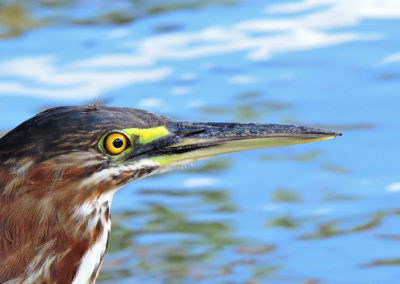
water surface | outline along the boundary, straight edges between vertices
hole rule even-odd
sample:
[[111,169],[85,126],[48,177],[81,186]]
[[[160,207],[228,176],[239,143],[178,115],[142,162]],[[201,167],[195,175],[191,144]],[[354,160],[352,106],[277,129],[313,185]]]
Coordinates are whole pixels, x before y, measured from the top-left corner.
[[57,105],[90,103],[96,100],[108,105],[144,108],[176,119],[218,121],[245,121],[306,124],[342,131],[345,135],[334,140],[312,144],[231,154],[199,163],[179,171],[134,182],[116,194],[113,203],[113,228],[109,247],[98,283],[398,283],[400,276],[400,180],[399,176],[400,106],[400,3],[391,0],[349,1],[341,0],[283,1],[114,1],[111,5],[105,1],[27,1],[10,1],[0,5],[0,132],[7,131],[44,108]]

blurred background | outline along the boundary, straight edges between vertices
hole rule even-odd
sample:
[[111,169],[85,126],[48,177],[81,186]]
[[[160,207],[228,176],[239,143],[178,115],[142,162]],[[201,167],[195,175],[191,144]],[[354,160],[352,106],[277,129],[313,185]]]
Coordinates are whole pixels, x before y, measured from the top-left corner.
[[400,2],[392,0],[301,0],[297,1],[221,0],[86,0],[1,0],[0,5],[0,132],[4,133],[44,108],[62,105],[79,105],[96,102],[108,105],[142,108],[181,120],[242,121],[303,124],[341,131],[345,135],[334,140],[312,144],[231,154],[197,163],[192,167],[132,183],[117,194],[113,202],[113,231],[98,283],[400,283],[400,120]]

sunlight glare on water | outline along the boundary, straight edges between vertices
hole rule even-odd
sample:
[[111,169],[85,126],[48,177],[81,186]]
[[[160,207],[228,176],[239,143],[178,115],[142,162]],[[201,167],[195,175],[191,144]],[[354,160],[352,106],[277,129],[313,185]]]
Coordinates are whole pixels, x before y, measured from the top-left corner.
[[243,121],[306,124],[342,131],[344,135],[334,140],[311,144],[230,154],[199,163],[179,171],[134,182],[116,194],[113,203],[113,231],[98,283],[321,283],[399,283],[400,257],[400,182],[399,121],[400,59],[400,2],[391,0],[217,1],[117,1],[113,4],[99,0],[95,10],[84,1],[9,1],[0,7],[0,134],[5,132],[44,108],[59,105],[83,104],[97,101],[109,105],[143,108],[181,120]]

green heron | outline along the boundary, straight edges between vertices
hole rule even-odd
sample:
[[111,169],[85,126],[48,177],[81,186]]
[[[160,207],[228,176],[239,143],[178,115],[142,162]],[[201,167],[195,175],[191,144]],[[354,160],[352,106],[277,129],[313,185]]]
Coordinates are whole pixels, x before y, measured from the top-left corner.
[[332,138],[341,134],[331,131],[294,125],[197,122],[181,122],[138,109],[94,106],[60,107],[47,110],[24,122],[0,139],[0,283],[95,283],[107,245],[111,226],[110,215],[110,205],[114,193],[128,182],[216,155],[249,149],[272,147],[318,141]]

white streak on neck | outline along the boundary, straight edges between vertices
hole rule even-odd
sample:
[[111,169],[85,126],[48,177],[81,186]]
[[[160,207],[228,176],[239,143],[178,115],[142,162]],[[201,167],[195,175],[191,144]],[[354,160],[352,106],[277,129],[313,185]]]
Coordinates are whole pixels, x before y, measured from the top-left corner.
[[[81,206],[78,210],[76,215],[84,218],[83,214],[88,213],[87,216],[94,210],[98,210],[102,209],[101,215],[97,214],[88,223],[90,227],[94,226],[98,221],[100,217],[103,227],[103,229],[96,243],[91,246],[85,254],[81,260],[77,273],[72,283],[73,284],[80,284],[89,283],[91,277],[95,270],[99,271],[103,256],[105,252],[109,234],[111,229],[111,221],[108,217],[104,218],[104,210],[106,210],[106,207],[110,207],[113,196],[116,190],[114,190],[100,195],[98,199],[90,203],[86,203]],[[107,206],[102,206],[107,201]]]
[[158,167],[161,165],[160,164],[149,159],[145,159],[135,163],[127,165],[122,165],[109,168],[101,170],[101,171],[95,173],[91,176],[83,181],[80,185],[81,188],[92,185],[92,184],[105,182],[108,181],[114,177],[112,176],[118,176],[120,173],[125,172],[130,172],[134,173],[134,172],[144,168]]

